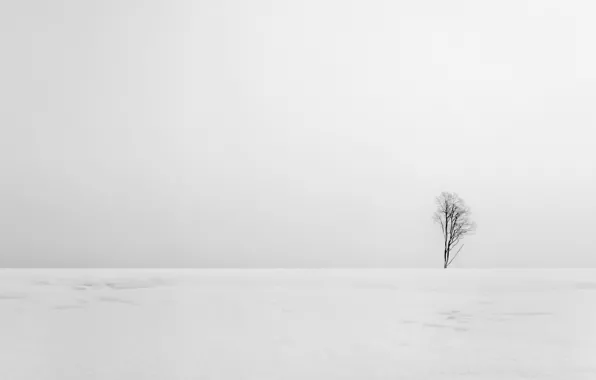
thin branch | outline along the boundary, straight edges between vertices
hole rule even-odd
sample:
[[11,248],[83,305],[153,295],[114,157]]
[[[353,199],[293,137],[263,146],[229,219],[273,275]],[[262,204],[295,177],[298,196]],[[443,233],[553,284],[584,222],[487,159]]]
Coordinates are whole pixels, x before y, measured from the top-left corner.
[[450,245],[450,247],[456,247],[460,240],[460,236],[458,236],[456,237],[455,238]]
[[449,266],[453,260],[457,257],[458,254],[464,246],[466,244],[462,244],[462,245],[456,253],[448,263],[447,266]]

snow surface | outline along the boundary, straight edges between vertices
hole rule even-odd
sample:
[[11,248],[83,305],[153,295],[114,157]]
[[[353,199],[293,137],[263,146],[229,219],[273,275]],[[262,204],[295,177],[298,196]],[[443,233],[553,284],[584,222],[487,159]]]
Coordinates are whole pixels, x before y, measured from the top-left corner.
[[596,270],[194,270],[0,270],[0,379],[12,380],[77,379],[143,380],[210,379],[240,380],[297,379],[587,379],[596,380]]

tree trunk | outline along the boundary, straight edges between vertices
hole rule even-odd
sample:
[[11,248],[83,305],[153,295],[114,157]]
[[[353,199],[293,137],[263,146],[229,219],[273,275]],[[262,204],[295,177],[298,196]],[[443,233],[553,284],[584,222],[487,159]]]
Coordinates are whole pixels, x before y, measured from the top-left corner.
[[445,217],[444,244],[444,260],[445,260],[444,264],[444,268],[447,268],[447,264],[449,259],[449,255],[448,236],[448,231],[449,219],[447,213],[447,211],[445,211]]
[[450,250],[448,245],[445,250],[446,251],[445,254],[444,269],[447,269],[449,264],[450,254]]

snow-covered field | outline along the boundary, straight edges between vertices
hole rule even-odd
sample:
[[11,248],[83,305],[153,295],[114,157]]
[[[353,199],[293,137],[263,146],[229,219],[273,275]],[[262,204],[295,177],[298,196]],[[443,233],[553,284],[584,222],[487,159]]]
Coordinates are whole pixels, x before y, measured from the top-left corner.
[[227,380],[338,379],[557,379],[561,380],[596,379],[596,270],[436,270],[0,270],[0,380],[89,380],[98,379],[131,380],[223,379]]

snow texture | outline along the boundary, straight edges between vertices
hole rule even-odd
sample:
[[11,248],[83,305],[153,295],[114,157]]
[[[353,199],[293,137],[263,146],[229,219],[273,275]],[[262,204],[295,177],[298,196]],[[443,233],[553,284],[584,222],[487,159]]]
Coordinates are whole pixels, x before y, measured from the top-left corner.
[[78,380],[82,379],[139,380],[208,379],[212,380],[397,379],[596,379],[596,270],[266,270],[4,270],[0,271],[0,380]]

